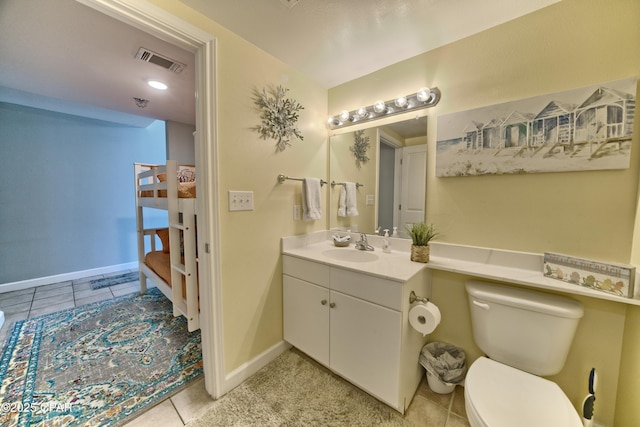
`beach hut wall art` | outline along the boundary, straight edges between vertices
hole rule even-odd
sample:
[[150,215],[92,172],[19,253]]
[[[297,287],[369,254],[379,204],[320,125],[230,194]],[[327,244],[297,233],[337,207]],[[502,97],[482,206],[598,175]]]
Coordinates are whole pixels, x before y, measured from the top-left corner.
[[637,77],[624,79],[460,112],[439,116],[437,122],[436,177],[469,176],[491,174],[510,174],[622,169],[629,168],[635,108]]

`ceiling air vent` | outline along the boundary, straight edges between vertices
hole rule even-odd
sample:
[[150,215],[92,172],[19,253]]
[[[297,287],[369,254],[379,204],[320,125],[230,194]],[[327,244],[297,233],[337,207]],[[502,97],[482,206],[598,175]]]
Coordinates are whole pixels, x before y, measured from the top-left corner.
[[141,47],[138,51],[135,57],[137,59],[155,64],[175,73],[180,73],[186,66],[185,64],[181,63],[149,50],[145,48]]

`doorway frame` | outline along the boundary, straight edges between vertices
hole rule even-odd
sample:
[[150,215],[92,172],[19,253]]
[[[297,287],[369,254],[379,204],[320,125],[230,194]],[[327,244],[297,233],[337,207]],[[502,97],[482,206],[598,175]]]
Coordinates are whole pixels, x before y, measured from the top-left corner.
[[197,203],[196,212],[200,220],[198,227],[199,274],[201,283],[212,284],[200,288],[201,316],[201,335],[205,385],[206,390],[215,400],[227,392],[225,382],[222,316],[222,298],[220,268],[219,195],[217,127],[216,54],[216,37],[184,21],[161,8],[142,0],[75,0],[80,3],[191,52],[195,53],[196,121],[196,131],[194,135],[196,164],[198,171],[198,192],[204,202]]
[[[376,175],[379,180],[380,157],[381,145],[383,144],[393,148],[394,150],[394,168],[393,213],[393,224],[397,224],[400,216],[400,201],[402,178],[402,149],[404,144],[395,137],[379,129],[378,132],[378,162]],[[377,182],[376,193],[376,202],[380,203],[380,184]],[[378,217],[379,208],[376,210],[375,227],[378,227],[379,218]],[[388,233],[392,233],[391,229]]]

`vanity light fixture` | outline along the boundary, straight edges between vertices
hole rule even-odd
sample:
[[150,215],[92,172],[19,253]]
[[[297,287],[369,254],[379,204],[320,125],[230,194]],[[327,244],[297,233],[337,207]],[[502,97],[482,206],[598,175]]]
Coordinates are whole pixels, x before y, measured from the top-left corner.
[[440,101],[441,93],[437,87],[429,88],[424,87],[418,90],[416,93],[405,96],[400,96],[392,100],[386,101],[379,100],[372,105],[366,107],[362,107],[351,111],[343,110],[340,114],[329,117],[328,124],[331,129],[334,129],[393,115],[435,106]]

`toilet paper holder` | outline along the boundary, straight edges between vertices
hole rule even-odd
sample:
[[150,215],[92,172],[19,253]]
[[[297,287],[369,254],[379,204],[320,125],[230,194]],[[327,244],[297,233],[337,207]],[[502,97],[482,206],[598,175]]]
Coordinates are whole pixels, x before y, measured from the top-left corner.
[[411,304],[412,304],[417,301],[422,302],[420,303],[425,303],[429,302],[429,299],[424,297],[418,297],[414,291],[411,291],[409,299],[410,303]]

